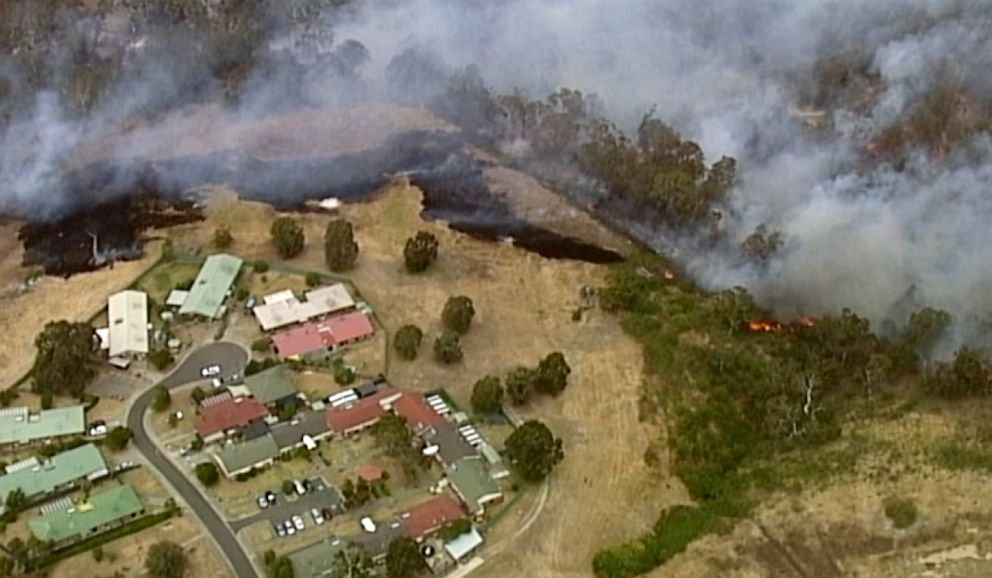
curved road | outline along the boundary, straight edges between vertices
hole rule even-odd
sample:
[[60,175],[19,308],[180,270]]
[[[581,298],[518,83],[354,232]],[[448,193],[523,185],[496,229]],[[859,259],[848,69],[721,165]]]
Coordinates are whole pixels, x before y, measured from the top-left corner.
[[[180,493],[193,512],[201,521],[223,552],[238,578],[257,578],[257,574],[249,558],[231,529],[194,484],[160,450],[150,438],[145,428],[143,419],[155,396],[155,388],[151,388],[139,396],[131,406],[126,417],[126,423],[133,433],[133,444],[161,474],[176,491]],[[249,356],[244,348],[233,343],[220,342],[201,347],[186,357],[182,362],[161,384],[170,389],[201,379],[199,372],[204,365],[220,364],[225,376],[243,371]]]

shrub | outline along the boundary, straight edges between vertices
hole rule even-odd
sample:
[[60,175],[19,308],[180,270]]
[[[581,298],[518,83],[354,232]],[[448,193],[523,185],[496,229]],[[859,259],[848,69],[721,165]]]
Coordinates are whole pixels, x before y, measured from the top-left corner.
[[308,287],[316,287],[320,285],[323,281],[323,277],[319,273],[313,272],[308,272],[305,277],[305,282]]
[[167,349],[157,349],[148,354],[147,359],[157,370],[162,371],[169,367],[174,361],[172,354]]
[[168,390],[162,386],[157,386],[154,400],[152,404],[152,409],[156,412],[160,413],[168,409],[171,405],[171,395]]
[[405,325],[399,329],[395,335],[393,344],[395,350],[400,357],[406,360],[412,360],[416,358],[423,338],[423,333],[420,328],[414,325]]
[[240,286],[236,289],[235,296],[238,301],[245,301],[250,297],[250,292],[246,286]]
[[457,363],[463,359],[463,352],[461,348],[459,334],[447,331],[435,339],[433,350],[435,359],[440,362],[446,364]]
[[268,353],[271,349],[271,342],[269,338],[263,337],[256,340],[252,342],[251,349],[256,352],[263,353]]
[[885,514],[896,529],[904,529],[910,527],[915,523],[918,517],[918,510],[914,502],[909,499],[892,496],[885,499],[883,503]]
[[215,464],[211,462],[204,462],[197,465],[194,470],[197,478],[204,486],[209,487],[216,485],[219,482],[220,478],[219,472]]
[[262,260],[256,260],[253,265],[254,272],[261,274],[266,273],[269,269],[269,265],[266,261]]
[[350,385],[356,380],[356,371],[351,367],[343,364],[335,368],[334,375],[335,382],[341,385]]
[[233,238],[229,230],[224,227],[220,227],[215,230],[213,238],[213,243],[215,247],[222,250],[227,248],[233,243]]

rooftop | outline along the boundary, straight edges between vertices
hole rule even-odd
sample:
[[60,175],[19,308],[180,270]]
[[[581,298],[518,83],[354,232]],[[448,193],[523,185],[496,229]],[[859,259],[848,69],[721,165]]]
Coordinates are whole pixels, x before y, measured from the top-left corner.
[[393,521],[388,523],[382,523],[377,525],[376,532],[372,533],[364,533],[354,537],[355,542],[359,545],[370,558],[375,559],[385,555],[391,542],[395,539],[406,535],[405,529],[399,522]]
[[306,292],[304,301],[299,301],[291,291],[283,291],[263,298],[264,304],[253,307],[253,312],[263,330],[267,331],[306,321],[353,307],[355,303],[353,299],[345,286],[341,284],[335,284],[330,286],[322,287]]
[[244,383],[255,399],[262,404],[269,404],[297,394],[296,386],[292,383],[288,367],[284,365],[279,365],[245,378]]
[[148,330],[148,311],[147,294],[141,291],[127,290],[111,295],[108,300],[109,346],[109,356],[114,357],[128,353],[149,353]]
[[486,503],[502,495],[500,484],[490,476],[481,458],[473,457],[461,459],[445,467],[445,472],[455,491],[462,499],[470,512],[475,513],[482,511]]
[[338,576],[334,570],[334,563],[339,552],[343,551],[348,544],[339,538],[330,537],[326,539],[286,555],[292,565],[294,578],[328,578]]
[[13,489],[20,488],[28,497],[49,492],[69,482],[82,478],[107,473],[106,463],[98,448],[92,444],[87,444],[58,454],[45,462],[38,462],[34,465],[0,476],[0,498],[5,498]]
[[331,333],[334,345],[338,345],[367,337],[374,333],[374,328],[367,315],[361,312],[351,312],[335,317],[326,320],[321,323]]
[[428,442],[432,444],[436,444],[439,448],[438,452],[441,459],[445,464],[451,464],[463,458],[471,457],[477,455],[475,449],[467,443],[461,434],[457,431],[457,426],[449,422],[444,422],[434,426],[425,436]]
[[267,460],[275,458],[279,455],[279,448],[270,433],[263,436],[246,442],[227,445],[217,452],[216,456],[225,472],[229,475],[251,467]]
[[34,536],[43,541],[61,542],[66,539],[84,535],[102,526],[142,512],[143,506],[137,494],[130,485],[122,485],[92,496],[88,500],[74,504],[71,508],[46,514],[29,520],[28,524]]
[[243,262],[241,259],[227,254],[219,254],[210,256],[206,259],[180,309],[180,314],[194,314],[212,318],[217,317],[228,291],[236,279]]
[[272,341],[279,355],[284,358],[294,357],[344,344],[370,336],[374,333],[374,327],[366,314],[359,312],[352,312],[315,322],[309,322],[302,325],[281,331],[272,335]]
[[416,392],[407,392],[398,400],[394,403],[393,408],[396,413],[402,416],[405,420],[409,429],[414,432],[418,433],[425,429],[445,422],[446,420],[432,409],[427,403],[423,394]]
[[386,401],[391,400],[402,394],[396,389],[387,387],[368,397],[360,399],[352,405],[328,409],[326,415],[328,427],[333,431],[339,433],[344,433],[379,419],[384,415],[385,411],[383,406]]
[[448,494],[443,494],[415,506],[408,511],[400,514],[400,521],[407,533],[415,539],[419,540],[437,531],[444,526],[466,516],[457,501]]
[[265,407],[257,401],[250,398],[239,397],[224,400],[219,403],[201,405],[201,420],[196,425],[197,432],[201,437],[205,438],[216,433],[248,425],[252,422],[264,418],[268,413]]
[[473,527],[467,532],[459,536],[445,544],[444,548],[456,561],[460,561],[470,553],[483,544],[483,539],[478,530]]
[[324,413],[312,411],[300,411],[290,423],[279,424],[271,428],[271,433],[280,449],[294,446],[301,443],[304,435],[308,435],[315,438],[324,435],[328,430],[328,425]]
[[13,443],[27,443],[35,440],[67,435],[82,434],[85,430],[84,407],[80,405],[44,410],[32,415],[26,407],[19,407],[0,409],[0,444]]
[[166,305],[173,307],[181,307],[189,296],[189,291],[177,289],[172,289],[169,293],[166,300]]

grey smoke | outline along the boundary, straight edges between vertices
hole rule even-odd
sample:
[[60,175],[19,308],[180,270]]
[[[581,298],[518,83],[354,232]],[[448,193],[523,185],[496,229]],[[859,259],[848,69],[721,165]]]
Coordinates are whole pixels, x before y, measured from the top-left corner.
[[[976,138],[951,158],[934,160],[921,150],[905,167],[864,168],[864,149],[870,139],[943,78],[953,78],[985,103],[992,102],[992,34],[992,4],[954,0],[714,0],[703,3],[696,0],[365,0],[326,20],[331,33],[307,40],[319,50],[332,50],[352,38],[369,51],[351,78],[311,69],[299,90],[311,102],[323,107],[376,99],[411,101],[441,90],[445,74],[476,65],[487,82],[501,93],[517,89],[538,98],[564,86],[599,95],[609,116],[630,131],[649,108],[657,106],[657,115],[700,144],[712,161],[725,154],[738,158],[741,181],[724,210],[725,245],[704,250],[692,238],[642,231],[684,261],[689,272],[711,290],[745,284],[761,302],[783,316],[834,313],[847,306],[869,317],[877,327],[885,321],[904,322],[906,300],[948,309],[956,318],[983,317],[992,305],[983,289],[992,279],[990,213],[992,209],[992,146],[986,138]],[[42,94],[33,112],[0,136],[0,207],[58,206],[57,192],[42,200],[40,181],[70,154],[84,128],[59,111]],[[819,57],[853,51],[879,81],[872,108],[835,111],[830,134],[813,134],[795,114],[801,91]],[[175,103],[203,74],[189,67],[195,57],[145,59],[135,55],[133,81],[124,82],[97,118],[112,123],[156,98]],[[276,74],[253,79],[251,92],[233,115],[261,115],[286,103],[286,77]],[[735,248],[759,224],[784,232],[785,248],[769,262],[759,266],[741,259]],[[300,31],[280,29],[269,42],[273,50],[300,46]],[[16,145],[28,133],[36,133],[40,152],[25,159]],[[388,81],[397,78],[432,78],[428,86],[401,86]]]

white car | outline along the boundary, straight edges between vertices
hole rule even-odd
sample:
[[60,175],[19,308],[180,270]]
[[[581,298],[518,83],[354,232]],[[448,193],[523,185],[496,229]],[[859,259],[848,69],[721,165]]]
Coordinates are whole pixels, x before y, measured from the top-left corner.
[[297,528],[296,529],[301,531],[304,530],[305,526],[303,518],[299,515],[293,515],[292,518],[293,525]]
[[291,536],[295,534],[296,530],[292,524],[291,524],[288,520],[285,525],[285,529],[287,534]]
[[260,496],[257,500],[258,506],[262,509],[266,509],[269,505],[269,503],[264,495]]
[[363,517],[360,521],[362,528],[368,533],[376,533],[376,526],[373,520],[369,517]]
[[221,367],[218,365],[212,365],[201,368],[201,376],[205,378],[217,376],[221,373]]
[[317,508],[311,508],[311,515],[316,525],[320,525],[324,523],[324,518],[321,513]]

